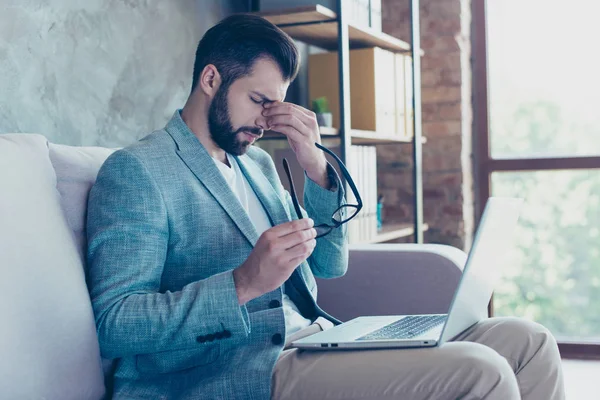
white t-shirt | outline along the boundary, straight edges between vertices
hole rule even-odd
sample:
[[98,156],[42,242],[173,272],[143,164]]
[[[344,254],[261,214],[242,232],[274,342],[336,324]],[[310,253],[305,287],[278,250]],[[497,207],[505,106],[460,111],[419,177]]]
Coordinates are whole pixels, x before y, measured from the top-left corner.
[[[254,225],[259,236],[263,232],[272,227],[268,216],[264,208],[239,167],[234,157],[226,153],[230,167],[220,161],[213,158],[215,163],[233,192],[237,197]],[[286,330],[286,336],[291,334],[310,325],[311,321],[303,317],[294,303],[284,291],[283,298],[283,309],[285,318]]]

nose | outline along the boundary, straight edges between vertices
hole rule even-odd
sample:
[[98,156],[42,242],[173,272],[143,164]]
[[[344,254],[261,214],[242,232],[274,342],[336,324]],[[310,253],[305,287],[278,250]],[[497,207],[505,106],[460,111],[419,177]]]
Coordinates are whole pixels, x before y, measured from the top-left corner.
[[263,130],[267,130],[268,128],[267,121],[265,117],[263,116],[259,116],[255,121],[255,125],[261,129]]

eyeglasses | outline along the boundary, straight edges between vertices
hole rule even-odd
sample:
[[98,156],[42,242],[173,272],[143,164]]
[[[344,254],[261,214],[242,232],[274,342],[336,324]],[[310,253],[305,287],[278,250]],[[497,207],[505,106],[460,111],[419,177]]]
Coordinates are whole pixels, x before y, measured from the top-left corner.
[[[362,208],[362,201],[359,193],[346,167],[343,163],[332,151],[317,143],[314,145],[331,156],[336,160],[345,179],[348,183],[358,204],[345,204],[341,206],[332,214],[331,223],[320,224],[314,227],[317,233],[316,238],[322,237],[328,234],[334,229],[348,222],[357,215]],[[289,181],[292,200],[298,219],[302,219],[303,217],[298,200],[289,167],[288,161],[284,157],[283,165]]]

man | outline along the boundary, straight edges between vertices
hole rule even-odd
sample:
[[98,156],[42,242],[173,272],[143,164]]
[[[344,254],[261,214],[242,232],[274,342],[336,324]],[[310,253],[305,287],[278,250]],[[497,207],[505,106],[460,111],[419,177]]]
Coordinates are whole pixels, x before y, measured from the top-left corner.
[[[316,239],[315,225],[327,223],[344,200],[340,179],[315,143],[321,143],[314,113],[283,101],[288,87],[297,74],[299,59],[296,47],[286,34],[260,17],[238,15],[227,18],[207,32],[197,47],[191,95],[182,110],[177,110],[165,128],[110,156],[102,167],[89,198],[88,225],[88,279],[102,355],[117,361],[114,378],[113,398],[136,399],[446,399],[563,399],[562,379],[557,346],[551,335],[542,326],[515,319],[494,319],[483,322],[461,335],[462,342],[426,350],[355,351],[342,353],[311,353],[283,348],[290,340],[328,327],[336,321],[317,307],[315,277],[334,278],[346,273],[348,253],[343,225]],[[270,156],[252,144],[268,128],[285,134],[305,172],[304,218],[298,220],[288,193],[282,187]]]

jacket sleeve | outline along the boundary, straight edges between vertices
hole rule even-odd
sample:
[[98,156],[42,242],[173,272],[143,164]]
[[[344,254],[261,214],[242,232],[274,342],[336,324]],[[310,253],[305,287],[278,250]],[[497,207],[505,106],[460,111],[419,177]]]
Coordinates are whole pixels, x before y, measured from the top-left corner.
[[251,328],[246,306],[239,306],[231,270],[186,285],[179,291],[159,292],[169,240],[169,223],[166,207],[158,187],[142,161],[126,150],[119,150],[109,157],[101,169],[89,196],[87,222],[88,251],[87,255],[88,273],[87,279],[102,355],[107,358],[116,358],[132,355],[187,348],[205,345],[196,341],[199,336],[224,332],[222,341],[247,337]]
[[[332,230],[329,234],[317,239],[317,245],[308,260],[309,264],[314,275],[320,278],[333,278],[342,276],[346,273],[348,264],[347,224],[343,224],[338,228]],[[306,214],[314,220],[315,226],[324,223],[331,224],[331,218],[333,214],[341,205],[345,204],[344,193],[341,182],[334,168],[328,163],[328,177],[334,188],[330,190],[323,188],[313,181],[305,173],[304,196],[304,206]],[[293,210],[293,204],[290,195],[286,192],[288,199],[288,207]]]

